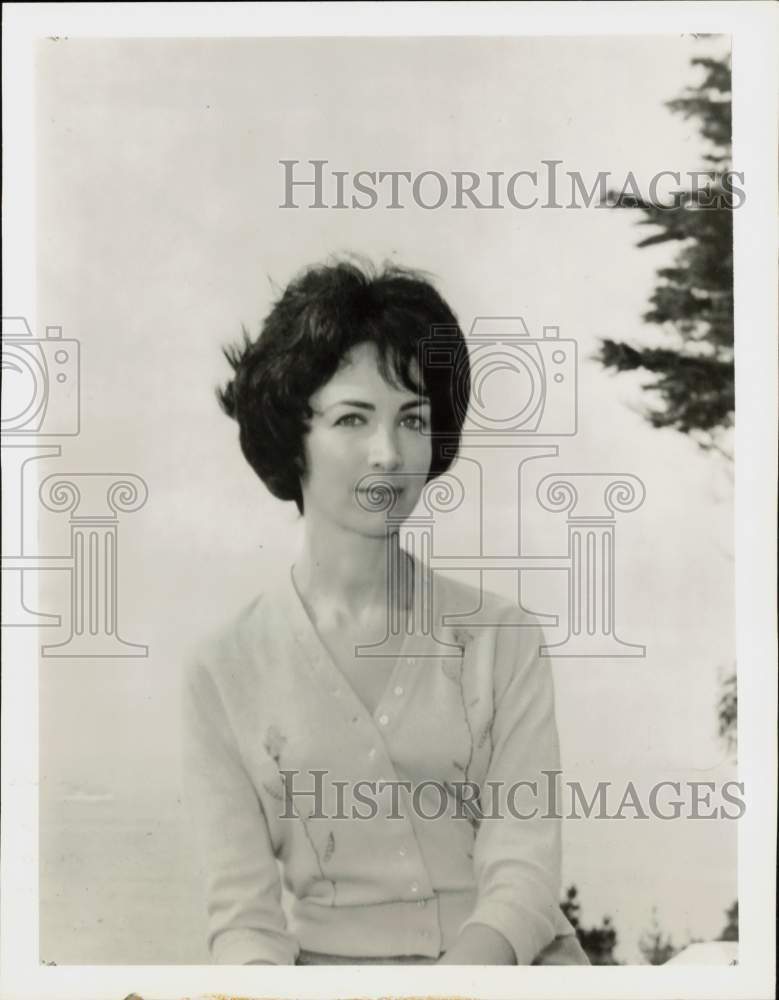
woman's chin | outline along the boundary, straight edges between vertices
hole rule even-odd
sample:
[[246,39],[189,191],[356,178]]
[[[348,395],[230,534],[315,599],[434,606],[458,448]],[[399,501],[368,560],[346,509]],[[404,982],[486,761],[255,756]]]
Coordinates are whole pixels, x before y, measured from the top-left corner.
[[364,499],[359,497],[355,498],[355,505],[357,509],[357,515],[363,525],[376,525],[379,530],[385,530],[405,520],[411,513],[416,502],[416,498],[410,498],[402,491],[394,499],[391,505],[383,505],[377,509],[370,509]]
[[374,538],[381,538],[385,537],[389,534],[397,533],[399,527],[406,515],[398,517],[393,517],[389,519],[382,514],[362,518],[360,524],[354,526],[356,531],[364,536]]

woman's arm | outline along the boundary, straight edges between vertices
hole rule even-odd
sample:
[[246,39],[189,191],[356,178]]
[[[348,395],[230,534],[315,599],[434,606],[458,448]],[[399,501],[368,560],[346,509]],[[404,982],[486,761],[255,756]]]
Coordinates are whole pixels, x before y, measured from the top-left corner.
[[206,881],[209,950],[216,962],[234,964],[294,964],[298,950],[297,940],[286,931],[286,921],[281,905],[281,882],[262,806],[241,759],[220,693],[209,671],[197,661],[185,673],[183,695],[183,787],[199,844]]
[[503,935],[491,927],[482,924],[472,923],[464,927],[453,946],[439,958],[436,964],[455,965],[511,965],[516,964],[514,949]]
[[[559,770],[559,746],[554,711],[554,696],[550,660],[539,657],[539,647],[544,641],[543,631],[525,620],[525,627],[499,627],[495,647],[495,711],[492,729],[492,753],[482,789],[483,817],[474,843],[474,867],[478,892],[476,906],[444,960],[447,964],[479,962],[486,964],[532,964],[537,955],[554,940],[559,919],[560,865],[560,817],[549,813],[549,788]],[[504,943],[510,946],[511,955],[506,958]]]

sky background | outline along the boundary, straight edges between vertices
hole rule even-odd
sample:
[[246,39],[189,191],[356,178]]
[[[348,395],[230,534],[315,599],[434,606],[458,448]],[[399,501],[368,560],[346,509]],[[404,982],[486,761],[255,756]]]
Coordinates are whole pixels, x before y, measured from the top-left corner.
[[[617,623],[622,639],[647,645],[646,659],[561,660],[554,665],[565,776],[586,786],[631,780],[646,792],[658,780],[723,782],[737,775],[715,733],[719,678],[733,660],[732,511],[728,471],[678,434],[652,429],[641,417],[640,377],[608,375],[591,358],[600,338],[657,340],[658,333],[640,322],[658,267],[669,262],[675,247],[634,248],[642,234],[632,213],[590,210],[282,210],[282,159],[326,159],[340,170],[532,170],[550,158],[592,181],[600,170],[622,179],[631,170],[643,186],[660,170],[700,170],[703,152],[697,131],[662,106],[698,77],[690,57],[724,49],[723,40],[644,36],[627,38],[45,41],[40,43],[37,74],[38,320],[81,342],[82,434],[63,443],[63,458],[39,463],[41,473],[109,471],[138,473],[150,486],[147,506],[120,521],[120,632],[151,649],[145,660],[43,660],[41,668],[41,958],[59,963],[205,962],[198,883],[179,797],[177,691],[181,663],[199,638],[268,585],[294,554],[299,528],[294,507],[271,499],[239,454],[236,429],[217,409],[212,388],[228,374],[219,349],[245,326],[255,332],[276,293],[303,265],[350,250],[429,270],[466,330],[477,315],[522,315],[534,337],[548,324],[579,343],[579,434],[556,440],[560,457],[529,463],[522,523],[529,552],[558,555],[566,551],[565,517],[536,509],[535,484],[549,472],[631,472],[645,482],[647,501],[617,525]],[[736,893],[736,824],[726,821],[581,821],[564,823],[564,883],[578,885],[585,925],[611,915],[620,937],[619,958],[636,961],[638,936],[657,918],[676,941],[717,936]],[[565,615],[561,580],[527,580],[526,604]],[[46,551],[68,551],[67,516],[47,513],[40,523]],[[506,469],[489,473],[506,477],[505,500],[488,511],[492,528],[511,537],[515,510]],[[472,503],[440,526],[451,546],[473,535]],[[40,610],[63,612],[61,578],[43,573]]]

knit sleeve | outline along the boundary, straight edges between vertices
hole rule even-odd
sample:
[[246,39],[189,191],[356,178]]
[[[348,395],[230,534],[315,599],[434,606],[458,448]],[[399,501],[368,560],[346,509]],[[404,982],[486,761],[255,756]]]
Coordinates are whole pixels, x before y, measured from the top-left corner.
[[209,950],[215,962],[227,964],[258,962],[281,965],[294,964],[299,949],[296,939],[288,933],[281,903],[281,879],[262,805],[241,759],[219,691],[208,669],[194,661],[185,672],[182,694],[183,720],[183,788],[205,875]]
[[492,732],[493,751],[482,791],[482,819],[474,845],[474,865],[478,892],[475,910],[464,924],[484,924],[500,932],[514,948],[517,964],[528,965],[552,942],[561,927],[559,900],[561,873],[560,821],[549,791],[559,769],[559,745],[555,718],[553,683],[549,659],[538,656],[544,638],[542,630],[535,623],[530,627],[498,627],[495,668],[496,704]]

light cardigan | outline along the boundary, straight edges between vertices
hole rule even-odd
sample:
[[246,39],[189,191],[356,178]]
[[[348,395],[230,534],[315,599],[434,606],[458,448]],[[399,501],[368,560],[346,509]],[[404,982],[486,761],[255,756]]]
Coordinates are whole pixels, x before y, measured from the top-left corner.
[[[183,779],[206,875],[210,950],[215,962],[294,964],[300,948],[336,955],[437,957],[452,945],[462,927],[475,922],[496,929],[513,946],[518,964],[529,964],[556,936],[574,933],[560,910],[560,822],[545,816],[551,773],[560,770],[550,661],[538,655],[544,637],[533,617],[502,599],[436,573],[429,588],[415,561],[414,613],[432,607],[433,632],[419,627],[407,638],[374,713],[367,710],[330,657],[300,600],[288,569],[224,628],[203,643],[186,667],[183,690],[184,730]],[[483,820],[453,798],[463,781],[476,781],[482,791]],[[289,927],[283,912],[278,859],[293,900]],[[480,607],[480,625],[446,625],[446,617],[471,613]],[[361,800],[355,783],[408,781],[412,788],[363,784]],[[320,781],[323,801],[317,816],[311,791]],[[510,786],[513,812],[534,818],[518,818],[506,809]]]

